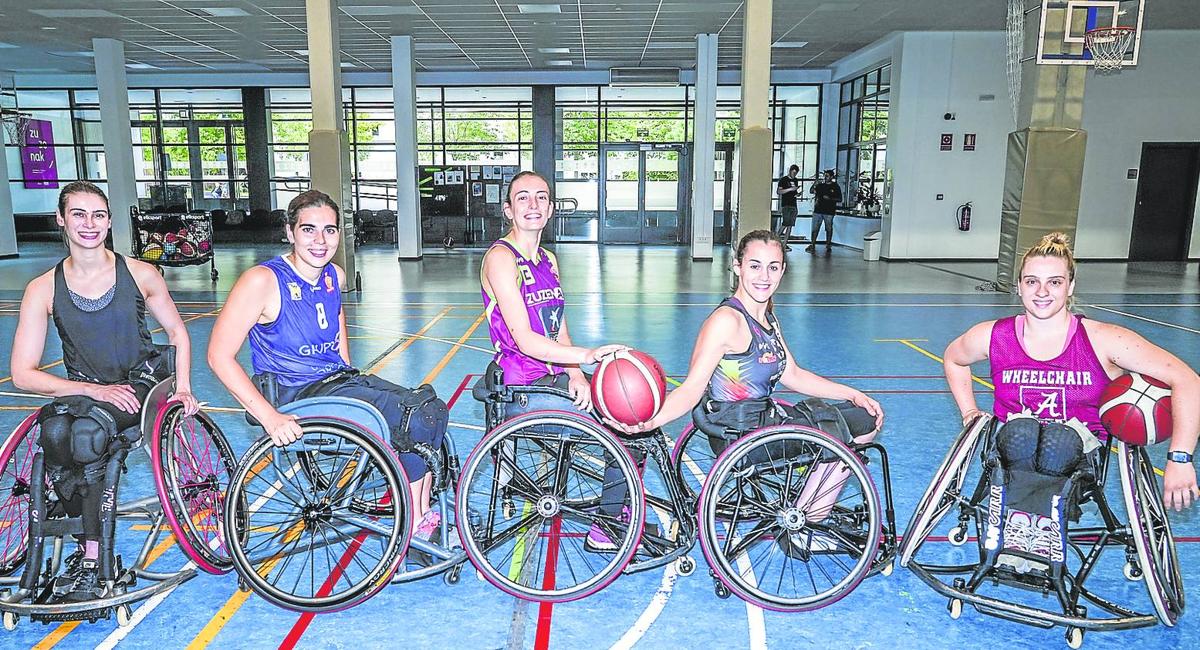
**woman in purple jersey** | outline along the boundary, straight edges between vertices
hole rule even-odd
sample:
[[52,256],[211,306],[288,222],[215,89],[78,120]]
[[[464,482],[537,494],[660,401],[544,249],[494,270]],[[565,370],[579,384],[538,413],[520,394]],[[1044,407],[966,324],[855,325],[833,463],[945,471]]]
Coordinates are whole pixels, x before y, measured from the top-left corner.
[[[286,234],[291,246],[290,252],[247,270],[233,287],[213,329],[208,352],[208,363],[222,383],[262,426],[275,444],[282,446],[297,441],[303,434],[295,416],[281,414],[276,407],[308,396],[337,395],[365,401],[377,407],[391,428],[391,443],[397,449],[412,491],[414,535],[427,539],[438,527],[441,514],[429,507],[433,481],[426,462],[418,455],[407,451],[416,442],[436,451],[441,446],[447,423],[447,406],[426,386],[412,390],[355,370],[350,361],[345,316],[341,303],[341,291],[345,283],[345,272],[331,261],[340,240],[337,204],[325,193],[313,190],[297,195],[288,205]],[[257,377],[270,372],[278,386],[278,404],[271,405],[235,358],[247,337],[251,344],[251,360]]]
[[[84,531],[80,550],[66,561],[67,574],[56,581],[55,592],[66,591],[66,600],[87,600],[98,596],[97,564],[101,534],[101,502],[104,491],[103,478],[93,471],[104,466],[114,434],[138,423],[144,398],[165,373],[144,318],[147,308],[166,333],[175,351],[175,398],[181,402],[189,416],[197,412],[199,404],[190,392],[190,338],[160,273],[151,265],[116,254],[104,246],[111,227],[110,207],[103,191],[88,181],[75,181],[60,191],[56,218],[70,253],[57,266],[28,283],[22,301],[9,365],[16,388],[55,399],[40,412],[40,440],[47,469],[62,504],[70,515],[81,517]],[[41,362],[51,320],[62,344],[66,378],[45,372]]]
[[510,183],[502,212],[511,222],[511,230],[489,249],[483,260],[481,283],[490,336],[497,349],[495,361],[503,371],[505,383],[511,385],[562,384],[570,394],[576,408],[584,412],[591,408],[590,383],[578,366],[597,363],[605,356],[627,348],[621,345],[604,345],[593,349],[573,345],[568,328],[556,257],[540,246],[542,233],[553,214],[553,202],[547,181],[535,172],[523,170]]
[[952,342],[944,352],[946,377],[965,424],[980,413],[973,393],[971,364],[990,359],[995,395],[993,411],[999,421],[1008,422],[1013,416],[1028,415],[1044,423],[1058,423],[1097,433],[1104,431],[1098,413],[1100,395],[1109,381],[1127,371],[1144,373],[1167,383],[1173,391],[1172,406],[1173,434],[1164,475],[1164,503],[1178,510],[1191,505],[1198,489],[1192,456],[1200,429],[1200,380],[1195,372],[1175,356],[1125,328],[1084,318],[1071,312],[1075,280],[1075,263],[1066,234],[1052,233],[1045,236],[1022,257],[1016,288],[1025,310],[1015,317],[980,322]]

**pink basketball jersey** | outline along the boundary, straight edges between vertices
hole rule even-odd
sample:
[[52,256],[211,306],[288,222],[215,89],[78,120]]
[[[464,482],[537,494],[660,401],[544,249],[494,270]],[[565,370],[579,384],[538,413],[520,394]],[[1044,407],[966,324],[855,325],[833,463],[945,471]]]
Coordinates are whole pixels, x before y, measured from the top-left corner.
[[1080,316],[1075,316],[1076,320],[1063,351],[1053,359],[1042,361],[1032,359],[1023,348],[1017,326],[1017,317],[1004,318],[995,322],[992,329],[989,350],[992,382],[995,386],[993,412],[1000,421],[1007,421],[1012,414],[1028,413],[1042,421],[1064,422],[1074,417],[1099,436],[1105,432],[1098,413],[1102,392],[1110,380],[1103,365],[1093,349]]

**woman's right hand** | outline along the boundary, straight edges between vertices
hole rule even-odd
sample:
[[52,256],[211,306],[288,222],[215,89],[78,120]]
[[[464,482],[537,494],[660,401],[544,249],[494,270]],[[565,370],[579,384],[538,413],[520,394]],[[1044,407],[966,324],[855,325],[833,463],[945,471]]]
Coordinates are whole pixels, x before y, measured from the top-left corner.
[[588,350],[583,361],[584,364],[591,364],[600,363],[604,358],[623,351],[630,350],[629,346],[621,344],[608,344],[593,348]]
[[92,384],[87,384],[85,395],[95,400],[113,404],[123,411],[132,414],[139,413],[141,406],[132,387],[127,384],[108,385]]
[[273,410],[272,414],[260,420],[264,428],[274,444],[281,447],[296,442],[302,436],[303,432],[295,416],[283,414]]
[[975,419],[984,415],[984,412],[977,408],[972,408],[962,413],[962,422],[964,426],[969,425]]
[[601,418],[608,427],[616,431],[632,436],[640,434],[657,428],[653,419],[632,425],[628,425],[603,416]]

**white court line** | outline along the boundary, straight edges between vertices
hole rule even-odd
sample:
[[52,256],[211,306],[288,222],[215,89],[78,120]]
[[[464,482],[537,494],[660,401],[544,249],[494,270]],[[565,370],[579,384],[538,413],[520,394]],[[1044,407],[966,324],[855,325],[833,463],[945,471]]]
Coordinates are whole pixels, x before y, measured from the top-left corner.
[[[122,641],[159,605],[180,586],[185,583],[173,587],[142,602],[134,611],[129,624],[123,627],[119,626],[96,646],[96,650],[111,650]],[[274,484],[263,496],[250,506],[250,513],[256,512],[272,496],[282,487],[282,482],[277,480]],[[286,475],[290,478],[299,469],[300,465],[297,461]],[[216,545],[220,545],[220,539],[214,539],[209,542],[210,549],[216,550]],[[195,563],[190,561],[181,567],[180,571],[196,567]]]
[[452,422],[448,422],[448,425],[464,429],[479,431],[486,431],[485,427],[481,426],[462,423]]
[[[745,605],[747,613],[750,647],[756,650],[763,650],[767,648],[764,616],[761,608],[747,601]],[[747,556],[744,552],[737,560],[739,573],[751,583],[756,584],[752,569]],[[703,486],[707,477],[699,469],[686,453],[682,455],[684,463]],[[728,526],[725,530],[728,534]]]
[[658,617],[672,594],[678,576],[673,563],[667,565],[664,570],[662,580],[658,589],[647,607],[635,622],[619,640],[612,646],[612,650],[627,650],[633,647],[644,635]]
[[1082,307],[1094,308],[1127,317],[1162,326],[1176,329],[1196,334],[1200,334],[1200,330],[1195,329],[1184,326],[1162,321],[1098,305],[1080,303]]

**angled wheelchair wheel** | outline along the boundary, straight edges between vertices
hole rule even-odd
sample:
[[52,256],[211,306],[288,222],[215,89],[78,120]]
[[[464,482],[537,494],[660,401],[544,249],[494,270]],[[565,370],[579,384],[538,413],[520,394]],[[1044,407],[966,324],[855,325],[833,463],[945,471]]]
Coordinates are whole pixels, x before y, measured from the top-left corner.
[[[392,451],[376,436],[353,423],[332,417],[306,417],[299,419],[304,434],[299,442],[276,448],[266,436],[255,442],[243,457],[228,489],[224,522],[227,545],[240,578],[259,595],[278,606],[304,612],[333,612],[360,604],[385,586],[402,562],[409,541],[412,507],[407,481]],[[372,504],[371,512],[363,512],[363,503]]]
[[707,435],[692,424],[688,424],[678,438],[672,450],[672,465],[676,468],[678,483],[687,488],[689,495],[693,500],[698,498],[707,477],[716,461],[717,454],[714,453],[709,443]]
[[226,489],[236,466],[236,457],[224,436],[208,415],[201,411],[190,417],[185,416],[182,404],[173,401],[159,410],[150,443],[155,485],[164,514],[181,549],[201,570],[216,574],[228,573],[233,567],[222,532]]
[[844,444],[815,429],[790,425],[763,428],[737,441],[720,455],[701,493],[699,509],[701,547],[715,575],[731,591],[747,601],[773,611],[807,611],[830,605],[850,593],[871,570],[882,536],[880,500],[871,477],[858,455]]
[[30,511],[30,485],[33,460],[36,452],[39,429],[36,412],[26,418],[0,447],[0,528],[0,576],[10,576],[24,565],[28,543],[28,530]]
[[[544,602],[563,602],[582,598],[603,588],[619,575],[635,554],[644,523],[644,493],[636,466],[620,442],[593,420],[569,412],[541,411],[511,419],[484,436],[465,463],[456,499],[456,517],[463,546],[481,576],[502,590],[519,598]],[[622,475],[609,486],[611,492],[623,488],[626,495],[623,506],[613,504],[601,511],[605,466],[614,462]],[[606,538],[612,548],[602,549],[588,539],[590,534],[596,539]]]
[[[962,496],[964,483],[983,434],[993,422],[993,416],[984,414],[978,417],[964,428],[958,435],[915,509],[899,546],[899,566],[905,567],[928,535],[932,533],[936,526],[954,507]],[[966,531],[951,532],[952,544],[957,533],[965,542]]]
[[1117,447],[1123,494],[1131,533],[1139,562],[1142,576],[1159,619],[1165,625],[1173,627],[1183,613],[1185,603],[1182,577],[1174,540],[1158,481],[1144,447],[1127,445],[1120,441]]

